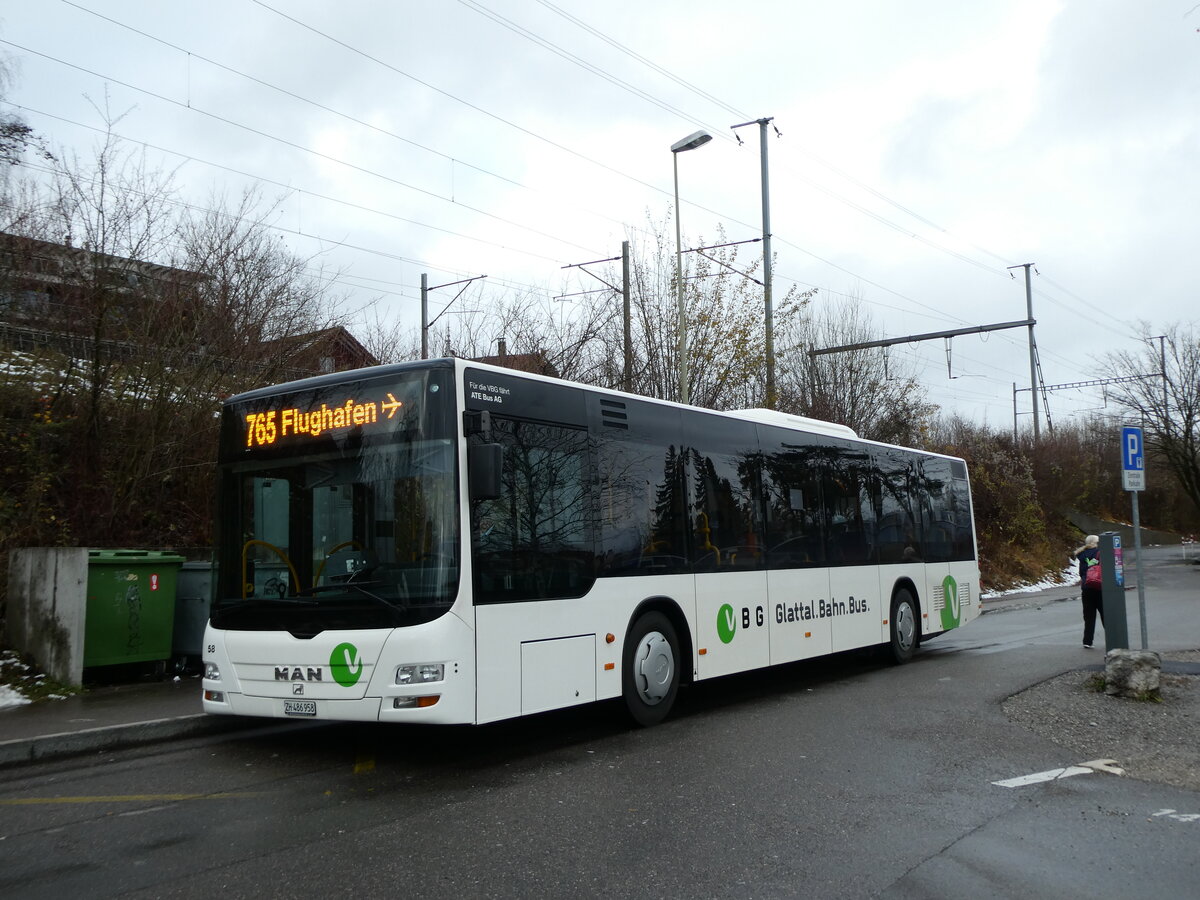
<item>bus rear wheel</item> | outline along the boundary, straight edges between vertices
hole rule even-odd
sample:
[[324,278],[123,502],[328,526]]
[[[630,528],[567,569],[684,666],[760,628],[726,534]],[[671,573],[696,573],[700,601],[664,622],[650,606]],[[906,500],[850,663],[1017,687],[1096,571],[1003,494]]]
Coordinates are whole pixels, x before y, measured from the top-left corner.
[[657,724],[667,716],[674,702],[679,687],[679,660],[678,639],[674,628],[666,616],[659,612],[649,612],[637,619],[626,640],[623,664],[623,695],[630,715],[639,726],[649,726]]
[[891,660],[898,665],[911,659],[915,652],[920,639],[919,622],[916,602],[911,592],[905,587],[896,592],[892,600],[890,621],[890,638],[888,649]]

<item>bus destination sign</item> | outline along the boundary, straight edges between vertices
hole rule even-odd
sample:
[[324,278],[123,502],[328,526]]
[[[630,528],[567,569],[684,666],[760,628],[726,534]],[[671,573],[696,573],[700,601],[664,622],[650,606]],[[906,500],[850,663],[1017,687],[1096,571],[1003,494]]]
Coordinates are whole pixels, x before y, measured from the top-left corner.
[[[333,402],[323,391],[279,398],[270,408],[244,412],[245,449],[258,449],[305,441],[357,429],[362,433],[394,428],[404,416],[402,412],[410,412],[410,404],[396,397],[394,392],[374,386],[374,391],[364,385],[363,391]],[[309,399],[306,404],[300,398]]]

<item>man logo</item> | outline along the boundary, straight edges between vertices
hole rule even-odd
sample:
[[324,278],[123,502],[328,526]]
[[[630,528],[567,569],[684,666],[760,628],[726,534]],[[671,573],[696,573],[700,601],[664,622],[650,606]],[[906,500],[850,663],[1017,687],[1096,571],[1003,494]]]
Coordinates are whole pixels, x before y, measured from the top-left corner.
[[304,691],[304,687],[303,683],[296,682],[292,685],[293,695],[303,695]]

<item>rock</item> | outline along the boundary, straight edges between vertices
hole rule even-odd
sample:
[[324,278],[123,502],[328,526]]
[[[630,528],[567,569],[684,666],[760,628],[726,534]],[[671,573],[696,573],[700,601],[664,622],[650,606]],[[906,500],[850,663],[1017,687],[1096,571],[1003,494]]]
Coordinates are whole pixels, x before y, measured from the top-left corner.
[[1115,649],[1108,652],[1105,657],[1106,671],[1106,694],[1128,697],[1141,698],[1157,693],[1160,685],[1161,657],[1157,652],[1139,650]]

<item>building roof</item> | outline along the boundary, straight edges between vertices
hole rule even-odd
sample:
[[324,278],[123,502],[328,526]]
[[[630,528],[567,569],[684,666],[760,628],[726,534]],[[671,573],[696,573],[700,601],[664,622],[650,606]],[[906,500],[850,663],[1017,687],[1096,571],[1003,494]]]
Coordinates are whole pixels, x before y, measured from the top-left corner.
[[498,366],[524,372],[558,378],[559,374],[556,368],[546,357],[542,350],[533,353],[517,354],[503,353],[499,355],[472,358],[476,362]]

